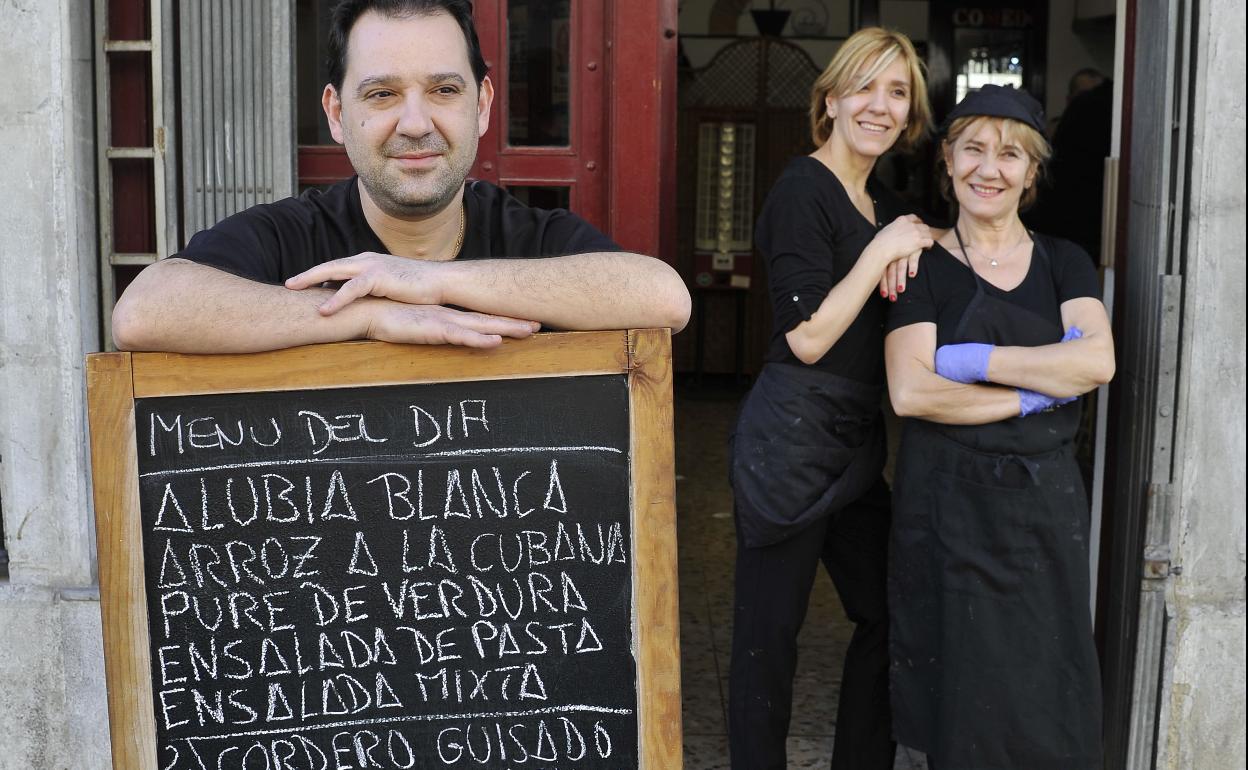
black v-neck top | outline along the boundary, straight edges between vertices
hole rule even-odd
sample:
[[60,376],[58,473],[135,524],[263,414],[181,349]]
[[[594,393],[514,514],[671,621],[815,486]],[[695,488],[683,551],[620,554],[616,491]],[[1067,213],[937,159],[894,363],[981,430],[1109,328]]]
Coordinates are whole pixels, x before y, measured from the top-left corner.
[[[789,163],[767,196],[756,227],[756,244],[764,259],[773,312],[772,334],[764,361],[802,365],[788,345],[785,335],[817,310],[829,292],[848,273],[880,228],[910,210],[902,200],[873,176],[868,179],[867,190],[875,205],[876,222],[869,222],[854,205],[839,179],[821,162],[809,156],[799,156]],[[833,347],[812,367],[860,382],[879,385],[884,381],[882,338],[888,302],[873,292],[856,318]]]
[[[921,255],[918,275],[908,281],[907,288],[890,310],[887,321],[887,332],[916,323],[929,322],[937,324],[937,346],[959,342],[983,340],[957,340],[953,336],[959,321],[975,294],[976,280],[969,267],[941,245],[937,244]],[[1035,242],[1044,248],[1049,271],[1042,269],[1047,262],[1038,258],[1035,245],[1027,273],[1019,285],[1006,291],[983,279],[984,290],[989,295],[1029,310],[1052,321],[1057,328],[1063,328],[1059,306],[1067,300],[1083,297],[1100,298],[1099,280],[1091,259],[1081,247],[1067,240],[1033,233]],[[981,279],[991,277],[981,272]]]
[[[174,255],[266,283],[279,283],[318,264],[364,252],[390,252],[371,228],[363,213],[356,176],[326,188],[308,190],[298,196],[248,208],[193,236],[185,249]],[[620,250],[619,246],[579,216],[562,209],[547,210],[529,207],[496,185],[481,180],[468,180],[464,188],[465,238],[457,259],[530,258]]]

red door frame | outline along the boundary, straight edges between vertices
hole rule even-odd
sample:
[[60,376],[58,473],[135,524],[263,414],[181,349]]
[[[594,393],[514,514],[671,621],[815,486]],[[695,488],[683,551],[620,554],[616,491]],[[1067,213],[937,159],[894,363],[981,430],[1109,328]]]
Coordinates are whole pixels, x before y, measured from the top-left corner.
[[611,163],[608,194],[610,203],[608,231],[623,247],[659,257],[673,266],[676,261],[676,116],[677,0],[607,0],[610,8],[612,59],[609,115]]
[[[675,208],[676,110],[676,0],[574,0],[571,49],[572,142],[568,148],[520,148],[505,146],[507,59],[504,46],[507,0],[479,0],[474,14],[481,46],[497,93],[489,127],[480,145],[472,176],[504,185],[569,185],[571,208],[611,236],[622,247],[675,262]],[[319,184],[337,181],[354,173],[340,146],[300,146],[298,161],[299,184]]]

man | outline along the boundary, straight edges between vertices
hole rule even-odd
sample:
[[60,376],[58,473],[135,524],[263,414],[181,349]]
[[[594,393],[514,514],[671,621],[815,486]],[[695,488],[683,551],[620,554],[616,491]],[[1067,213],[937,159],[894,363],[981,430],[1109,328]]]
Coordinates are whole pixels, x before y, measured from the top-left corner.
[[465,180],[488,122],[493,96],[467,0],[346,0],[335,7],[330,36],[330,80],[321,99],[334,139],[343,144],[358,176],[330,188],[246,210],[193,237],[183,252],[146,268],[124,292],[113,313],[113,335],[119,349],[207,353],[250,352],[314,343],[364,338],[399,342],[493,347],[505,337],[522,338],[541,328],[590,329],[685,326],[689,312],[689,294],[677,273],[658,259],[622,251],[593,227],[569,212],[530,209],[490,183]]

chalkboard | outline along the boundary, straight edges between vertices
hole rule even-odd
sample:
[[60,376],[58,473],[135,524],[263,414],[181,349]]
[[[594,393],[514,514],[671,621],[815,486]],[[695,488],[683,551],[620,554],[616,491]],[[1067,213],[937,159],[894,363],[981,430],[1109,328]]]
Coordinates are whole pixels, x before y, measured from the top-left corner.
[[88,361],[93,454],[114,765],[119,767],[280,769],[486,767],[584,768],[679,767],[680,745],[670,418],[670,356],[666,332],[543,335],[489,352],[353,343],[250,356],[100,355]]

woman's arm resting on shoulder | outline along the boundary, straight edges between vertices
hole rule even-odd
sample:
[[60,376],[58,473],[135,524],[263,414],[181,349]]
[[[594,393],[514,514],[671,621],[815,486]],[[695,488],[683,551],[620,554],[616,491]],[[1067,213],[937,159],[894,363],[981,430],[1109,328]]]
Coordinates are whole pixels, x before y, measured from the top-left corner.
[[831,289],[809,320],[803,321],[786,334],[786,340],[795,356],[804,363],[813,364],[824,356],[836,343],[861,311],[870,294],[880,285],[881,294],[885,292],[884,281],[891,281],[904,288],[904,275],[917,269],[919,252],[933,244],[931,231],[916,215],[904,215],[879,232],[867,246],[847,275]]
[[938,423],[973,425],[991,423],[1018,416],[1020,412],[1020,398],[1016,389],[987,385],[958,383],[935,374],[934,353],[936,345],[936,325],[924,322],[901,327],[888,334],[885,339],[885,357],[890,397],[895,414],[904,417],[915,417]]
[[1025,388],[1052,396],[1065,397],[1081,395],[1111,380],[1115,370],[1114,349],[1110,323],[1102,302],[1090,296],[1065,301],[1060,308],[1064,328],[1078,327],[1083,334],[1080,338],[1050,345],[1035,347],[998,347],[994,349],[988,362],[987,379],[994,383]]

